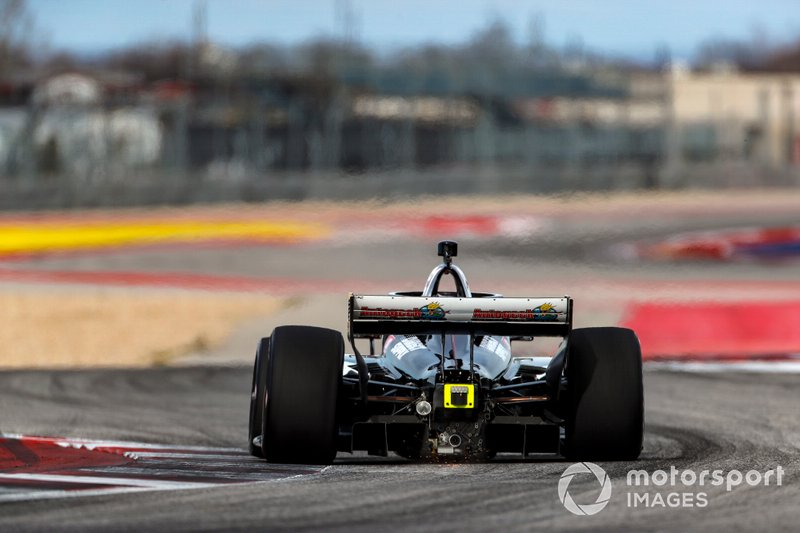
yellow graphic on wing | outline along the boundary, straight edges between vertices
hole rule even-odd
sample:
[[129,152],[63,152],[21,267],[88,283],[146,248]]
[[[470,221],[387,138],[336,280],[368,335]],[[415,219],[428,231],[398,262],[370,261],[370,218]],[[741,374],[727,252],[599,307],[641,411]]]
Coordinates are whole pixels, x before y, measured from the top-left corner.
[[420,308],[421,314],[422,319],[444,319],[446,311],[444,310],[438,302],[432,302]]

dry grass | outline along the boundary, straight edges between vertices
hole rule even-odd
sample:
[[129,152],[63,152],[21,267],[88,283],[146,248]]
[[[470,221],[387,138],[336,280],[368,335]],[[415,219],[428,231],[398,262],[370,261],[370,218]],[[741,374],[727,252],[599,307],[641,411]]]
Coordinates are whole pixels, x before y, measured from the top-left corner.
[[163,364],[180,355],[213,347],[224,341],[238,323],[249,318],[269,315],[280,307],[281,300],[263,295],[207,293],[98,288],[94,289],[55,287],[2,287],[0,294],[0,368],[38,368],[99,366],[108,367],[146,366]]

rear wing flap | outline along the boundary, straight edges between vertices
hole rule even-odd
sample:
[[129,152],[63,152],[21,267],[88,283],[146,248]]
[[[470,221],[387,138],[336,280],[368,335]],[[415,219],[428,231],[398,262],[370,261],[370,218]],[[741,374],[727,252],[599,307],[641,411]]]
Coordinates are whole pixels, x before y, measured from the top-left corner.
[[544,336],[565,337],[571,329],[573,300],[567,296],[550,298],[498,297],[433,297],[390,295],[360,295],[350,294],[348,312],[349,333],[354,338],[372,337],[390,334],[440,334],[444,333],[505,336]]

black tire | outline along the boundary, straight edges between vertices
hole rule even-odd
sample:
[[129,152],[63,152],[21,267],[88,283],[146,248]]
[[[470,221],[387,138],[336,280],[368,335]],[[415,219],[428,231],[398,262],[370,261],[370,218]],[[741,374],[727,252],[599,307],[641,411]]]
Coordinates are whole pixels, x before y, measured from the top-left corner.
[[259,340],[259,345],[256,351],[251,389],[249,423],[248,446],[250,454],[256,457],[263,458],[262,447],[253,445],[253,440],[257,437],[262,435],[263,412],[267,371],[267,366],[266,361],[268,357],[270,338],[266,337]]
[[631,460],[638,458],[642,450],[644,412],[641,351],[638,339],[632,330],[623,328],[602,327],[577,329],[570,333],[567,344],[566,367],[567,386],[566,395],[566,419],[564,455],[570,459]]
[[336,455],[338,431],[336,416],[338,396],[341,382],[344,351],[344,343],[340,332],[323,328],[303,326],[280,326],[273,331],[270,342],[266,386],[266,400],[263,415],[263,430],[262,451],[267,461],[276,463],[331,464]]

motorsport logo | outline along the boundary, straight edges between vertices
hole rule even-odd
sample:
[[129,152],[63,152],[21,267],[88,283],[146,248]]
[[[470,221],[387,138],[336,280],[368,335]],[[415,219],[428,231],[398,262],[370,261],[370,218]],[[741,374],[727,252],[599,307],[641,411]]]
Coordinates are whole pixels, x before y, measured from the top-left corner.
[[[561,477],[558,484],[558,494],[561,502],[567,510],[576,515],[594,515],[604,509],[610,500],[612,491],[612,486],[610,478],[604,470],[599,466],[593,463],[587,462],[571,464],[564,472]],[[594,503],[586,504],[579,504],[575,502],[568,490],[570,484],[573,478],[578,474],[587,474],[592,473],[600,485],[600,491]]]
[[[784,470],[781,466],[766,471],[750,470],[745,473],[735,469],[726,472],[720,469],[696,471],[690,469],[679,471],[674,465],[668,470],[656,470],[651,473],[644,470],[628,470],[626,477],[627,494],[625,499],[627,508],[703,508],[709,506],[709,496],[704,487],[724,487],[727,493],[744,484],[751,487],[762,486],[782,486]],[[576,515],[587,516],[597,514],[605,508],[611,499],[612,485],[610,478],[601,466],[589,462],[571,464],[563,473],[558,484],[558,495],[561,502],[567,510]],[[599,485],[599,491],[594,502],[584,503],[577,503],[569,491],[570,484],[577,475],[591,474]],[[690,487],[701,487],[701,490],[684,490]],[[667,486],[666,492],[657,488]],[[685,489],[676,490],[680,484]]]
[[493,320],[504,321],[523,320],[546,321],[556,321],[558,318],[558,311],[551,303],[545,303],[533,309],[529,309],[525,311],[502,311],[475,309],[472,316],[473,320]]

